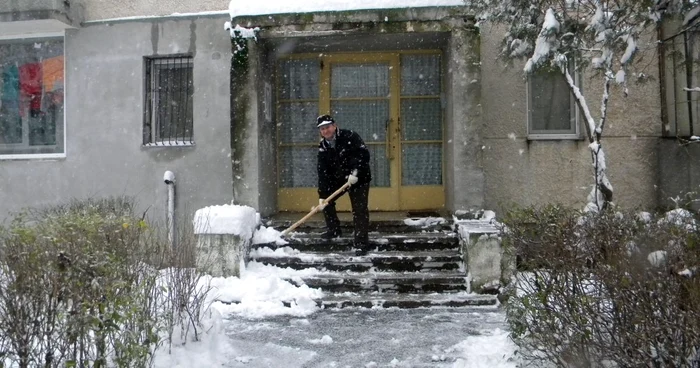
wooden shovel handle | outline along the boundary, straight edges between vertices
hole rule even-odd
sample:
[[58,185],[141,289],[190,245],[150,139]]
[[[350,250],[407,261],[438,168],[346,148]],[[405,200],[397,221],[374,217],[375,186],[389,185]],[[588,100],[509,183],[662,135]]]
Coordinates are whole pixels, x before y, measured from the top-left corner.
[[[320,211],[321,203],[313,208],[310,212],[298,221],[288,228],[281,232],[281,236],[284,236],[299,226],[303,223],[309,218]],[[345,191],[350,185],[349,183],[345,183],[345,184],[323,201],[323,205],[326,205],[332,201],[336,197]]]

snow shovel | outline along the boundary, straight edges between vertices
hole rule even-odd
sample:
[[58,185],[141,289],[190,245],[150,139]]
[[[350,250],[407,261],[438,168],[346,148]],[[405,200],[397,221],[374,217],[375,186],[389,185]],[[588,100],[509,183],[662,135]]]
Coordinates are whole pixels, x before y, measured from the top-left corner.
[[320,211],[321,211],[320,207],[327,205],[336,197],[345,191],[350,185],[349,183],[345,183],[345,184],[338,189],[338,190],[333,193],[320,204],[316,206],[306,215],[288,228],[281,232],[281,236],[284,236],[299,226],[303,223],[309,218]]

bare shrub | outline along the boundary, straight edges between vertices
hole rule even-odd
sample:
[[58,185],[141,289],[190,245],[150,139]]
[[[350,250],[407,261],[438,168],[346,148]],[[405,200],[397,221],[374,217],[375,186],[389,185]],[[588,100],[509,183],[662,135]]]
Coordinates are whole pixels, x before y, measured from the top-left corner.
[[598,214],[584,214],[578,211],[553,206],[540,209],[529,209],[511,212],[504,220],[503,237],[506,248],[517,256],[519,271],[507,290],[508,298],[505,304],[512,335],[525,359],[535,366],[553,365],[563,367],[696,367],[700,340],[700,277],[694,276],[695,268],[700,265],[699,238],[695,218],[687,212],[676,218],[643,218],[634,214],[608,211]]
[[0,229],[0,346],[5,361],[23,367],[63,367],[67,366],[92,367],[152,367],[154,353],[164,342],[170,344],[173,329],[176,324],[198,336],[204,302],[208,287],[199,285],[201,275],[190,266],[193,248],[192,240],[177,252],[172,250],[158,228],[148,224],[145,214],[135,213],[133,201],[128,198],[77,201],[43,210],[30,210],[15,217],[9,225]]

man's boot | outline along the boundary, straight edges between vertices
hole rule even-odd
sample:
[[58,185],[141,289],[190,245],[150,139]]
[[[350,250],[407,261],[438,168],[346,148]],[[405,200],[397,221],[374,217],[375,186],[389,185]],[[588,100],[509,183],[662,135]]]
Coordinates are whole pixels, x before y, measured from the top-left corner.
[[355,251],[355,255],[358,256],[364,256],[368,254],[371,249],[371,245],[364,243],[354,244]]
[[339,229],[335,229],[333,230],[328,230],[322,233],[321,236],[322,239],[328,240],[341,237],[343,232]]

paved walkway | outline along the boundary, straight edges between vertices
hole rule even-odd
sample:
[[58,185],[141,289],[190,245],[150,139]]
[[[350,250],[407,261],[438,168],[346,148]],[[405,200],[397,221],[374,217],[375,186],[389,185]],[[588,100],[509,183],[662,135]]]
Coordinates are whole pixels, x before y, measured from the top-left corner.
[[[263,320],[249,320],[231,316],[226,323],[226,332],[239,355],[231,357],[229,367],[418,367],[501,367],[510,365],[497,365],[490,356],[480,359],[481,363],[465,362],[465,353],[461,347],[470,336],[486,348],[500,349],[498,340],[491,344],[489,337],[495,331],[503,342],[506,328],[503,311],[492,307],[474,307],[470,308],[392,309],[349,309],[320,311],[306,318],[276,317]],[[505,361],[497,349],[494,359]]]

